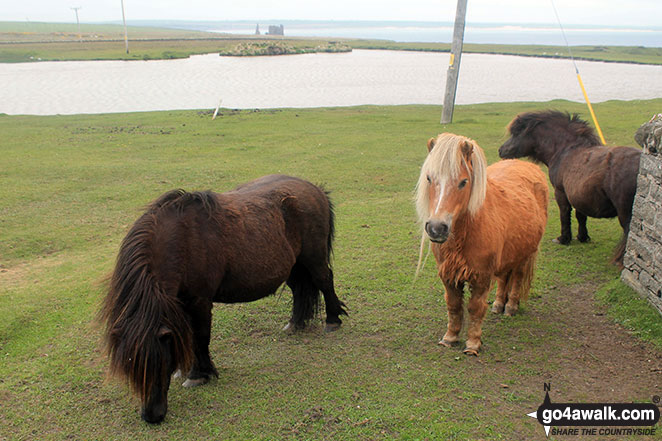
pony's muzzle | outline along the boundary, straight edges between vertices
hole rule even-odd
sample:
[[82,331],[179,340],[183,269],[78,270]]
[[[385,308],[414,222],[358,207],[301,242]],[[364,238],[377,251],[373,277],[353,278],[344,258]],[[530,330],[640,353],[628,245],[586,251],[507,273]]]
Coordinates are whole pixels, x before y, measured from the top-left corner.
[[438,243],[442,243],[446,241],[449,235],[450,231],[450,227],[449,223],[437,220],[431,220],[425,223],[425,230],[431,241]]
[[141,416],[144,421],[151,424],[160,424],[164,419],[167,412],[167,403],[156,405],[148,408],[144,407],[141,410]]
[[509,140],[502,144],[498,151],[499,157],[502,159],[512,159],[517,157],[515,153],[515,149],[512,145],[512,142]]

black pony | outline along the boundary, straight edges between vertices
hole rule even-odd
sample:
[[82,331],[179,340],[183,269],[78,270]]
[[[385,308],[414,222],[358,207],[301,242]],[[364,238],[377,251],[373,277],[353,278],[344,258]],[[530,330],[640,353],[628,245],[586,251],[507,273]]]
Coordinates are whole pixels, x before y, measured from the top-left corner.
[[152,203],[132,227],[122,243],[108,292],[100,314],[106,326],[105,337],[112,373],[125,377],[142,400],[142,418],[149,423],[160,423],[167,413],[167,394],[172,373],[178,370],[188,373],[185,386],[199,386],[218,374],[209,354],[212,302],[232,303],[253,301],[272,294],[285,282],[293,292],[293,312],[287,328],[302,328],[317,312],[320,291],[324,294],[327,330],[337,329],[341,323],[339,316],[347,313],[335,293],[330,260],[334,230],[334,217],[332,205],[325,192],[307,181],[282,175],[271,175],[253,181],[226,193],[170,191]]
[[609,147],[603,146],[592,128],[576,115],[551,110],[519,114],[508,126],[511,137],[499,148],[499,157],[504,158],[528,157],[548,166],[550,180],[555,191],[555,197],[560,210],[561,235],[554,241],[561,244],[571,243],[571,211],[574,206],[579,227],[577,239],[582,243],[590,240],[586,226],[586,217],[603,218],[617,217],[623,230],[623,235],[614,253],[613,262],[622,266],[623,257],[632,213],[632,207],[636,189],[641,150],[631,147]]

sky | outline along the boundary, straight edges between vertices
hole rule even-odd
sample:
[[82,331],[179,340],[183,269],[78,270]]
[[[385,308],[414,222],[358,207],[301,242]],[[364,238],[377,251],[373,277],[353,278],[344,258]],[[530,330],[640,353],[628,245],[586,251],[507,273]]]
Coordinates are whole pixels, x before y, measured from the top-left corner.
[[[124,0],[127,20],[197,20],[214,21],[237,20],[335,20],[454,21],[456,0],[328,0],[322,2],[303,0]],[[615,26],[661,26],[662,0],[553,0],[563,23],[567,25],[577,24]],[[79,12],[81,22],[100,22],[121,20],[121,0],[28,0],[12,1],[6,0],[0,11],[0,21],[22,21],[75,22],[75,14],[71,7],[82,7]],[[468,0],[467,23],[556,23],[551,0]]]

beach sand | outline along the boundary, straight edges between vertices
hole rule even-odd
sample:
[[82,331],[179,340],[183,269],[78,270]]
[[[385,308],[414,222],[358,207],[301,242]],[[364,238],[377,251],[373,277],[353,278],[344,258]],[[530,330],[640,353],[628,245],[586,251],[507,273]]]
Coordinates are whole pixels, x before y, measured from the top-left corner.
[[[350,53],[233,58],[209,54],[179,60],[127,61],[41,62],[0,65],[0,113],[38,115],[123,112],[184,109],[214,109],[222,98],[223,108],[261,108],[351,106],[355,105],[442,104],[449,57],[447,53],[354,50]],[[546,101],[558,98],[579,101],[583,99],[571,61],[498,55],[463,54],[456,103],[465,104],[488,102]],[[662,98],[662,66],[577,61],[590,98],[594,102],[616,99],[623,100]]]

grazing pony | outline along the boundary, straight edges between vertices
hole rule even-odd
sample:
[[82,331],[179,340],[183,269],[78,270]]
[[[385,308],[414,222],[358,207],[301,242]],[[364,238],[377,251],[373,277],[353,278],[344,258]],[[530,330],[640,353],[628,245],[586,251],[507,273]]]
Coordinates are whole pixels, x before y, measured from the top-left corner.
[[517,160],[502,161],[487,167],[484,153],[474,140],[446,132],[428,141],[428,155],[422,167],[416,191],[416,205],[419,218],[424,228],[419,259],[419,269],[421,263],[425,237],[429,237],[440,277],[445,287],[445,298],[448,314],[447,332],[439,343],[447,347],[457,343],[463,320],[463,296],[465,284],[469,285],[471,295],[467,309],[470,317],[465,353],[477,356],[481,343],[481,325],[487,309],[487,296],[495,277],[497,281],[497,291],[492,312],[512,315],[517,311],[520,300],[526,299],[529,292],[539,245],[547,222],[548,189],[546,179],[539,167],[533,164]]
[[632,214],[633,201],[635,196],[641,151],[631,147],[609,147],[603,146],[592,128],[576,115],[549,110],[519,114],[513,119],[507,128],[511,136],[499,149],[500,158],[513,158],[528,157],[547,166],[550,180],[555,191],[555,197],[560,210],[561,234],[554,242],[568,245],[571,241],[571,211],[574,206],[579,228],[577,239],[582,243],[590,240],[586,225],[586,217],[609,218],[617,216],[623,231],[622,237],[614,252],[612,262],[622,266],[623,257]]
[[185,388],[202,384],[218,374],[209,354],[212,302],[232,303],[253,301],[272,294],[285,282],[293,292],[293,312],[287,328],[303,328],[317,310],[321,290],[325,300],[327,330],[333,330],[341,325],[340,315],[347,313],[335,293],[330,260],[334,230],[334,217],[332,205],[325,192],[307,181],[282,175],[271,175],[252,181],[226,193],[170,191],[154,201],[134,224],[121,244],[116,265],[100,315],[106,326],[104,335],[110,360],[110,372],[124,376],[142,401],[142,418],[149,423],[160,423],[167,413],[167,396],[171,375],[177,370],[188,373]]

